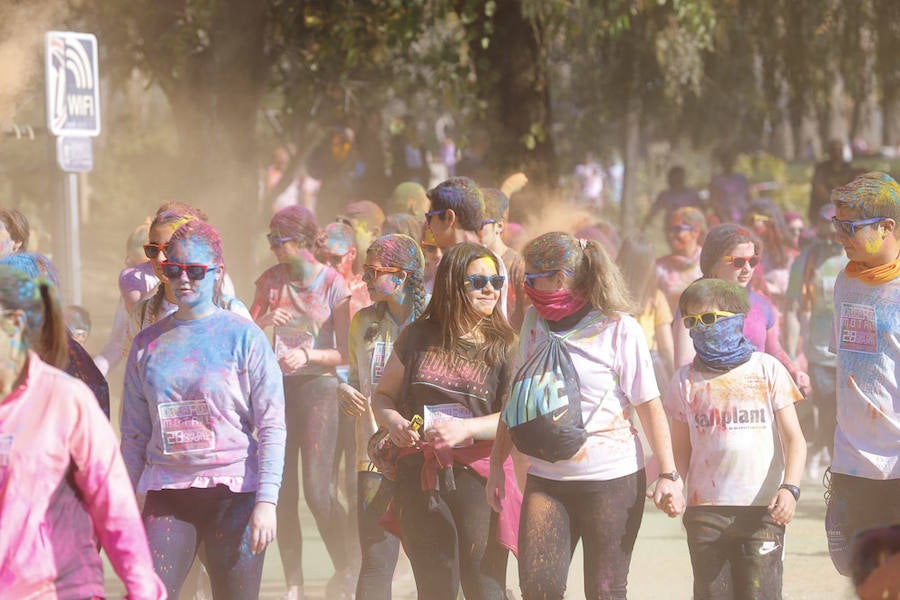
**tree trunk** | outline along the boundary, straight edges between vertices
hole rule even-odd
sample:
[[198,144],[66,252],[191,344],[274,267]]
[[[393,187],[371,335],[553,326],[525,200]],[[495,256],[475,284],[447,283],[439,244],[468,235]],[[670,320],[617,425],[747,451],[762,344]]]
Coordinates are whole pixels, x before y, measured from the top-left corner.
[[264,49],[264,36],[266,28],[265,3],[221,0],[212,21],[209,46],[206,52],[192,56],[185,76],[175,81],[167,92],[179,134],[180,153],[183,158],[184,201],[208,211],[211,222],[222,234],[228,267],[239,290],[246,292],[252,277],[250,259],[254,235],[261,235],[264,227],[258,205],[258,167],[256,132],[257,109],[268,71]]
[[558,169],[553,139],[547,61],[544,44],[546,33],[541,23],[532,23],[523,18],[521,0],[498,0],[493,18],[493,33],[489,36],[489,45],[484,49],[481,36],[472,35],[470,47],[474,56],[479,86],[479,96],[487,105],[487,129],[492,139],[488,159],[498,170],[501,178],[516,170],[524,170],[533,186],[538,189],[555,188],[558,178]]

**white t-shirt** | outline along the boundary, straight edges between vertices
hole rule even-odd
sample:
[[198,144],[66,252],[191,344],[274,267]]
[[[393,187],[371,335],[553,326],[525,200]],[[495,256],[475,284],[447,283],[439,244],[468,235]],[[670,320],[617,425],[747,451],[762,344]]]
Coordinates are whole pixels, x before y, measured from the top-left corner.
[[833,472],[877,480],[900,479],[900,389],[898,385],[898,370],[900,366],[900,277],[880,285],[870,285],[840,272],[834,290],[834,313],[832,349],[837,352],[837,423],[832,467]]
[[[566,338],[564,343],[569,352],[580,381],[582,415],[588,436],[582,448],[571,458],[553,463],[530,457],[530,474],[552,480],[609,480],[633,474],[644,467],[644,456],[640,441],[631,420],[631,407],[650,401],[659,396],[651,358],[643,332],[637,321],[629,315],[619,314],[613,318],[605,318]],[[517,369],[548,335],[534,308],[530,307],[526,313],[521,332]],[[598,316],[598,311],[592,310],[572,329],[576,329]],[[562,336],[568,332],[555,332]]]
[[664,405],[669,417],[688,424],[692,451],[689,470],[686,477],[688,505],[743,506],[766,506],[776,493],[783,479],[784,463],[783,451],[774,413],[801,400],[802,396],[785,367],[771,355],[755,351],[747,362],[725,373],[698,370],[691,364],[678,368],[667,390]]

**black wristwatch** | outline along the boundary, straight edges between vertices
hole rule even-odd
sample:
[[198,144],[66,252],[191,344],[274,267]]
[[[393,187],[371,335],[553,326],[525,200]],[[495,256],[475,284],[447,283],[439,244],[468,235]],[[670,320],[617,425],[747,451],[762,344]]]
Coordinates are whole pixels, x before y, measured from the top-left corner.
[[789,491],[796,501],[799,501],[801,491],[799,487],[795,485],[787,484],[782,484],[778,489],[783,489]]
[[673,472],[661,473],[657,477],[667,479],[673,481],[679,481],[680,477],[677,471],[671,471]]

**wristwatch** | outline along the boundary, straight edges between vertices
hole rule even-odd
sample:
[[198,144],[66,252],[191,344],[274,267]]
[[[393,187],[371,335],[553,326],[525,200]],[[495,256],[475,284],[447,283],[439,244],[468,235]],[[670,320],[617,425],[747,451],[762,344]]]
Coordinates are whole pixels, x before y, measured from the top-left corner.
[[667,479],[673,481],[677,481],[681,478],[677,471],[671,471],[673,472],[661,473],[657,477]]
[[801,491],[799,487],[795,485],[787,484],[782,484],[778,489],[783,489],[789,491],[796,501],[799,501]]

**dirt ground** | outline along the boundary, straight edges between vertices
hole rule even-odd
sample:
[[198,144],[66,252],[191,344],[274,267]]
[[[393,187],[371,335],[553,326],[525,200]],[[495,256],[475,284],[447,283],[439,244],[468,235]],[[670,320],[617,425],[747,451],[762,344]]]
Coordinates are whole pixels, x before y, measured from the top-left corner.
[[[828,556],[824,528],[824,508],[821,485],[806,481],[796,518],[787,528],[783,589],[784,600],[843,600],[855,598],[849,581],[836,572]],[[629,598],[640,600],[687,600],[691,598],[692,577],[684,530],[679,519],[668,519],[648,501],[633,557],[629,579]],[[310,515],[303,511],[304,540],[304,570],[307,582],[307,599],[325,599],[324,586],[333,572],[326,552]],[[263,582],[260,599],[277,600],[284,592],[281,566],[276,545],[267,551]],[[407,561],[402,555],[394,577],[393,598],[400,600],[416,599],[414,580]],[[570,567],[566,598],[584,598],[580,544]],[[507,580],[512,599],[519,599],[517,564],[511,556]],[[121,597],[122,587],[112,570],[107,568],[107,588],[111,598]]]

